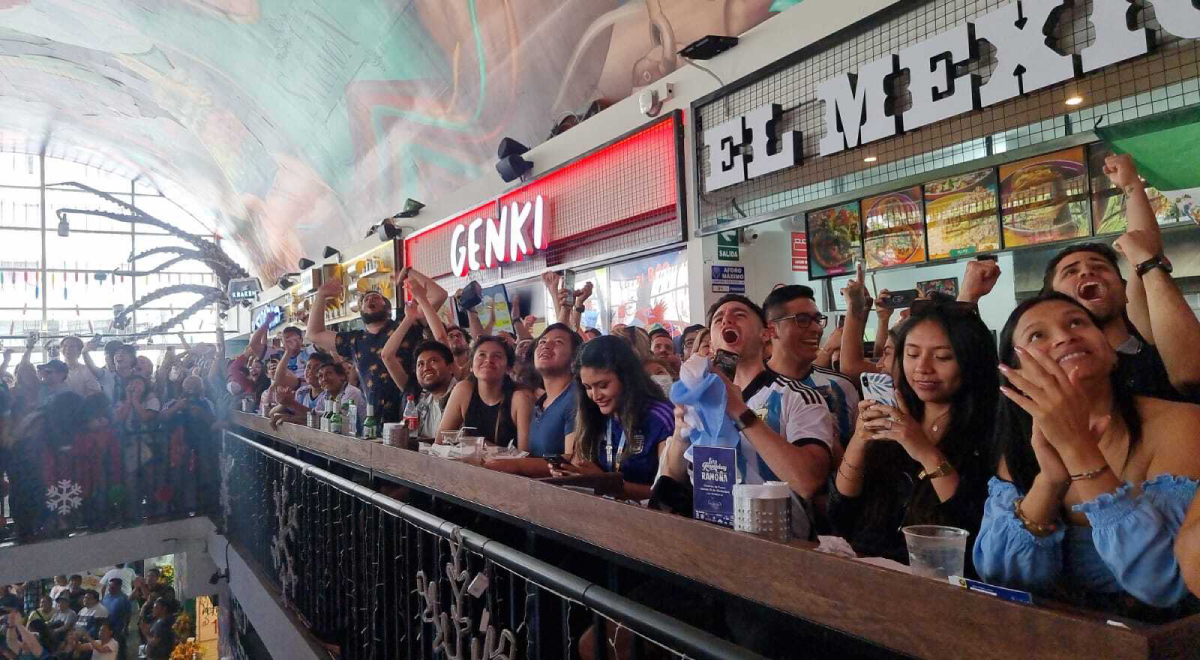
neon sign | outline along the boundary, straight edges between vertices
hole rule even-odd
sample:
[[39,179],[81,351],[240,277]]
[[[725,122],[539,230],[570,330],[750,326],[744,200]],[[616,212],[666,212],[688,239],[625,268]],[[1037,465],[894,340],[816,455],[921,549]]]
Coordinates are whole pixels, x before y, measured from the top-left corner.
[[517,262],[547,246],[543,196],[538,195],[532,201],[516,202],[501,206],[499,219],[478,217],[458,224],[453,231],[450,242],[450,255],[452,272],[462,277],[471,272],[489,269],[505,262]]

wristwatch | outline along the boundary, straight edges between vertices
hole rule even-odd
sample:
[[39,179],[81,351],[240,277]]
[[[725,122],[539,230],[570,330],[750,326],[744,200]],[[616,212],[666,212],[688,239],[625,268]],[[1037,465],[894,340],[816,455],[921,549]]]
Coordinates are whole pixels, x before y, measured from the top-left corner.
[[585,312],[585,307],[582,305],[576,305],[574,308],[575,311],[581,313],[581,314]]
[[1137,276],[1141,278],[1147,273],[1156,268],[1161,268],[1165,273],[1169,274],[1173,272],[1173,267],[1170,262],[1164,255],[1160,253],[1137,265],[1135,271]]
[[748,408],[735,419],[733,420],[734,426],[737,431],[742,432],[747,428],[761,421],[757,414],[752,410]]
[[932,471],[921,470],[918,475],[918,481],[926,479],[934,479],[946,476],[952,473],[954,470],[953,466],[947,461],[943,461],[937,468]]

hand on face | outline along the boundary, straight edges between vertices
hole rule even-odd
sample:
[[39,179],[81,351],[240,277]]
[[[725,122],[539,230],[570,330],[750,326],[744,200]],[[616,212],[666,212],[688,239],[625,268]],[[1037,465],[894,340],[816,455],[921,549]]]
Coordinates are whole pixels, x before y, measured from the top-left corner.
[[1047,441],[1060,455],[1065,451],[1069,451],[1088,441],[1095,442],[1096,435],[1090,425],[1089,416],[1090,404],[1082,388],[1071,378],[1079,371],[1074,367],[1070,375],[1039,347],[1016,348],[1020,359],[1020,367],[1015,369],[1001,363],[1000,368],[1012,386],[1002,386],[1001,390],[1004,395],[1030,414]]

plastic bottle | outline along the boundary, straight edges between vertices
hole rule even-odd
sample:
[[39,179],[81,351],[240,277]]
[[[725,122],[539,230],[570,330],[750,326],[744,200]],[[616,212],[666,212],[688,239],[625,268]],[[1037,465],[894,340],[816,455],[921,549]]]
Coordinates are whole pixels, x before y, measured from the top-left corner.
[[332,413],[329,419],[329,433],[341,434],[343,429],[343,418],[336,405],[332,406]]
[[403,412],[403,419],[405,424],[408,428],[410,435],[415,435],[419,425],[419,415],[417,405],[413,395],[409,395]]

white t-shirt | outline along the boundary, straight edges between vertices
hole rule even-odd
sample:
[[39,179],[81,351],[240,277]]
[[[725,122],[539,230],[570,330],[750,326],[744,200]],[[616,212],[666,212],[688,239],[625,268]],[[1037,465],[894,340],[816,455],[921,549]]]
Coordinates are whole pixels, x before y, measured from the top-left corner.
[[103,650],[96,650],[93,648],[91,659],[94,660],[116,660],[119,645],[116,639],[112,639],[102,643]]
[[69,370],[66,382],[71,391],[85,397],[92,394],[104,392],[100,383],[85,364],[80,363],[73,365],[69,365]]
[[[832,453],[835,434],[834,420],[821,393],[815,389],[766,370],[747,389],[753,389],[746,403],[769,427],[793,445],[820,444]],[[743,434],[738,442],[738,483],[754,485],[781,480],[770,468]],[[685,449],[685,458],[691,463],[692,447]]]
[[817,366],[813,366],[807,376],[801,379],[786,379],[817,390],[825,400],[833,417],[838,438],[843,447],[847,446],[852,435],[856,424],[860,397],[856,388],[849,378],[839,372]]
[[111,579],[119,577],[122,581],[122,592],[127,596],[131,595],[132,591],[132,583],[136,573],[131,569],[126,567],[124,568],[114,568],[107,571],[103,576],[100,582],[100,587],[104,595],[107,595],[108,584]]
[[103,604],[98,603],[94,608],[82,607],[78,613],[78,617],[75,626],[79,629],[85,629],[93,623],[97,619],[107,619],[109,614],[107,610]]

